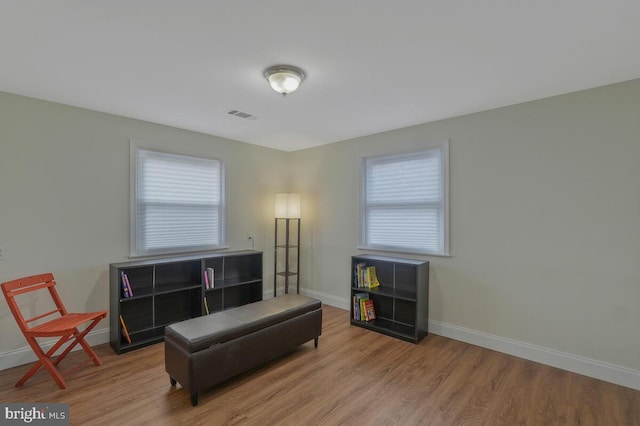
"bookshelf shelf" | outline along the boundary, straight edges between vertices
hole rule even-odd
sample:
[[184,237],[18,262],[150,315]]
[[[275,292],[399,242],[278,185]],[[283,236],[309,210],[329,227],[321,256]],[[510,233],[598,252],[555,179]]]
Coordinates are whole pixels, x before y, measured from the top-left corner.
[[175,284],[162,286],[158,286],[156,290],[152,293],[156,295],[166,294],[192,289],[196,289],[201,287],[201,283],[193,284],[193,283],[189,285]]
[[129,303],[134,301],[137,300],[145,298],[151,295],[152,293],[153,292],[149,291],[148,292],[140,294],[135,292],[134,296],[133,296],[126,298],[121,296],[120,300],[120,303]]
[[368,293],[373,295],[377,295],[395,298],[415,302],[416,300],[416,291],[399,290],[387,287],[380,286],[382,287],[370,288],[364,288],[352,287],[352,291]]
[[215,290],[221,288],[249,284],[262,281],[262,278],[256,277],[245,277],[241,278],[236,278],[220,280],[216,280],[213,288],[207,289],[205,290],[208,291]]
[[[166,325],[206,314],[205,305],[210,313],[262,300],[263,296],[262,265],[262,251],[242,251],[214,253],[190,256],[157,258],[153,259],[110,264],[110,345],[117,354],[130,351],[162,341]],[[204,273],[207,268],[214,269],[214,288],[205,288]],[[123,289],[123,274],[126,274],[133,296],[127,298]],[[120,316],[124,320],[131,342],[128,341],[120,320]]]
[[274,273],[274,298],[278,293],[279,281],[279,277],[284,277],[284,293],[288,295],[289,289],[289,284],[293,285],[293,280],[289,279],[295,276],[296,293],[299,293],[299,278],[298,273],[300,265],[299,257],[300,249],[300,218],[275,218],[275,225],[274,264],[275,275]]
[[[371,255],[352,256],[351,265],[351,317],[350,324],[415,343],[417,343],[427,335],[429,279],[429,262],[416,260]],[[358,264],[374,267],[381,286],[371,288],[358,286],[356,269]],[[367,298],[372,300],[375,309],[376,319],[367,322],[355,318],[356,298]]]
[[398,337],[402,339],[411,341],[414,339],[415,329],[413,325],[397,322],[385,319],[377,319],[369,322],[354,320],[351,321],[352,324],[361,327],[373,330],[374,331],[394,337]]

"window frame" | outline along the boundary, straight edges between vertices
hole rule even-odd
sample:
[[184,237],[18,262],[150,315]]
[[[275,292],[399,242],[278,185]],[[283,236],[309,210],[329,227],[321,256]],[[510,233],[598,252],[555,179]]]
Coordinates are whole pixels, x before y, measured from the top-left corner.
[[[449,169],[450,151],[449,140],[439,141],[423,146],[415,150],[399,152],[393,152],[362,157],[361,164],[360,207],[359,220],[360,218],[360,236],[358,249],[371,251],[423,255],[443,257],[451,257],[450,250],[450,208],[449,204],[450,194],[450,184]],[[400,158],[423,153],[439,149],[441,157],[442,179],[442,210],[441,214],[442,222],[441,231],[442,251],[436,252],[425,250],[418,250],[411,248],[394,246],[374,245],[367,244],[367,202],[366,198],[367,182],[367,161],[372,160]]]
[[[176,150],[153,146],[136,140],[130,139],[130,207],[129,211],[130,217],[130,258],[148,257],[168,255],[176,255],[228,249],[226,242],[227,210],[226,187],[226,173],[224,160],[221,158],[187,150]],[[218,161],[220,165],[220,227],[219,231],[220,235],[220,241],[219,245],[211,246],[204,245],[195,247],[186,247],[183,249],[160,249],[142,252],[138,246],[138,225],[137,221],[138,209],[138,171],[137,167],[138,153],[141,150],[179,156]]]

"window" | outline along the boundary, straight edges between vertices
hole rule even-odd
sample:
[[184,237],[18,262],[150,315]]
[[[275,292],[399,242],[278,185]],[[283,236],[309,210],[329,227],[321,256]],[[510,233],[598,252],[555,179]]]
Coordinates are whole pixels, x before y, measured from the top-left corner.
[[224,171],[222,161],[215,159],[173,154],[152,150],[132,145],[132,182],[133,186],[132,199],[132,224],[131,247],[132,255],[143,255],[175,253],[220,248],[224,245]]
[[364,159],[363,223],[362,230],[364,248],[413,253],[448,255],[448,193],[448,141],[437,146],[418,152],[400,155],[372,157]]

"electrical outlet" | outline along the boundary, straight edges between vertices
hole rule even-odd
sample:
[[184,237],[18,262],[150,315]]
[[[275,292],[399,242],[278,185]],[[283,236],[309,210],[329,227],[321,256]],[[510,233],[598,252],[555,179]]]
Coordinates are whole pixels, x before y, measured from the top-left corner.
[[0,245],[0,261],[5,260],[6,255],[6,251],[4,246]]

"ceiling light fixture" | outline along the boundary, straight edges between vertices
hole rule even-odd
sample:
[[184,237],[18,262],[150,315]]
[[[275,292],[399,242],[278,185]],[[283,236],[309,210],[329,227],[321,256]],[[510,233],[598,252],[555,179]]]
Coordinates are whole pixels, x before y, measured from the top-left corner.
[[302,81],[304,80],[305,76],[304,72],[300,69],[296,67],[288,65],[277,65],[267,68],[264,72],[264,76],[269,82],[273,90],[285,96],[297,90]]

